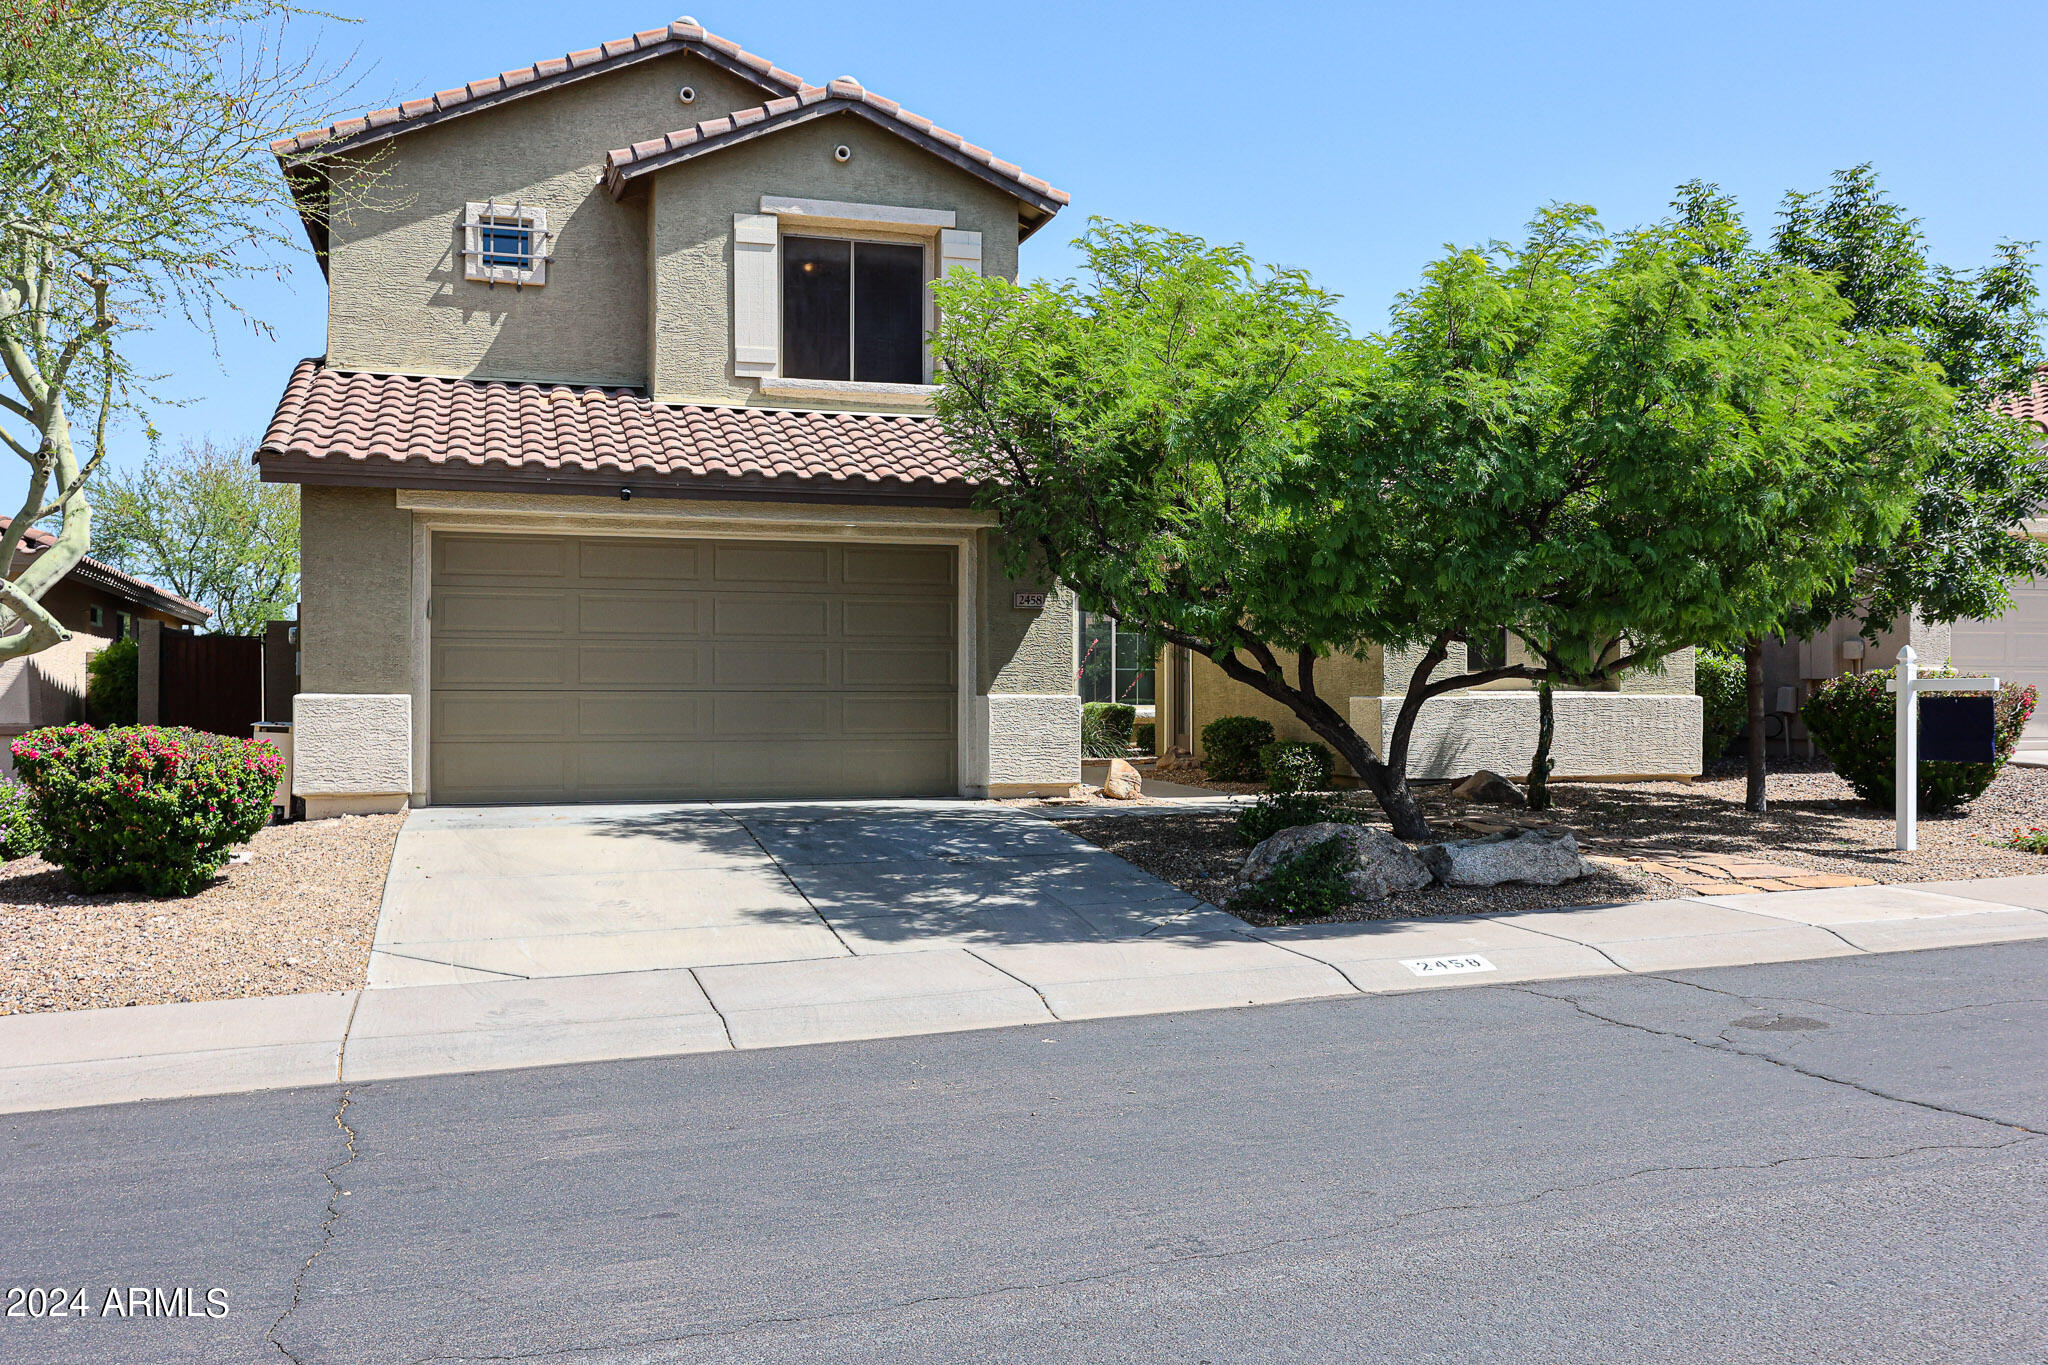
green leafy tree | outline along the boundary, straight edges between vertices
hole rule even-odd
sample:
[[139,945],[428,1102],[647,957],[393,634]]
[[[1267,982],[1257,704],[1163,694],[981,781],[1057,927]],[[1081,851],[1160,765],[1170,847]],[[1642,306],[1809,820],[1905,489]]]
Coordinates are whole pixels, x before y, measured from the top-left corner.
[[[1949,392],[1949,412],[1920,470],[1911,512],[1895,530],[1872,534],[1856,549],[1857,571],[1787,615],[1778,629],[1794,638],[1813,634],[1838,617],[1857,619],[1871,640],[1912,613],[1933,624],[1998,616],[2011,606],[2010,584],[2048,569],[2048,546],[2025,535],[2023,521],[2048,505],[2048,468],[2033,428],[1990,409],[1996,395],[2026,388],[2041,358],[2039,297],[2029,243],[2002,242],[1991,264],[1971,273],[1931,262],[1919,221],[1884,194],[1868,164],[1840,172],[1826,191],[1788,194],[1770,247],[1780,260],[1828,275],[1851,310],[1845,325],[1859,336],[1908,337],[1938,367]],[[1748,668],[1748,805],[1765,809],[1764,686],[1761,633],[1739,640]],[[1726,203],[1711,186],[1691,185],[1682,192],[1681,211],[1720,213]]]
[[0,563],[6,563],[31,524],[53,520],[55,544],[0,590],[0,659],[34,653],[70,637],[40,599],[88,553],[94,538],[86,483],[105,456],[110,426],[127,417],[145,422],[151,377],[134,370],[129,339],[161,317],[176,316],[210,329],[218,313],[236,313],[230,291],[237,281],[275,267],[282,251],[299,249],[289,197],[269,154],[268,142],[306,121],[307,107],[337,97],[336,71],[287,38],[286,25],[306,12],[266,0],[0,0],[0,442],[28,467],[24,500],[0,539]]
[[[1243,251],[1147,228],[1097,224],[1081,242],[1090,278],[1022,287],[957,275],[941,284],[942,417],[985,478],[983,501],[1001,516],[1013,572],[1035,560],[1121,623],[1210,656],[1227,675],[1283,704],[1346,760],[1406,839],[1429,834],[1405,779],[1414,724],[1429,699],[1505,677],[1585,686],[1646,665],[1732,621],[1760,628],[1830,586],[1854,565],[1841,547],[1901,521],[1939,385],[1905,340],[1847,344],[1844,306],[1823,276],[1749,252],[1717,262],[1740,224],[1662,225],[1608,239],[1584,208],[1545,212],[1523,246],[1452,251],[1399,306],[1384,338],[1352,339],[1303,274],[1256,269]],[[1315,685],[1317,661],[1379,644],[1420,651],[1382,754]],[[1459,642],[1505,627],[1541,644],[1548,662],[1441,673]]]
[[227,634],[257,634],[267,621],[288,617],[298,597],[299,505],[297,486],[263,483],[248,456],[208,439],[188,442],[171,457],[150,460],[131,473],[117,470],[104,475],[97,514],[101,557],[211,609],[211,628]]

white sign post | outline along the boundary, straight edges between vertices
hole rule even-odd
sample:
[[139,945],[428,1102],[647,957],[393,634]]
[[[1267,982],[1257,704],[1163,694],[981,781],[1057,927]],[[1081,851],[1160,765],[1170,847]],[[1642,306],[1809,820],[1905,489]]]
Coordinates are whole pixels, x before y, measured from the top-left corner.
[[1909,645],[1899,650],[1895,680],[1887,684],[1887,690],[1897,694],[1895,750],[1895,772],[1896,850],[1913,851],[1917,845],[1918,698],[1922,692],[1956,693],[1971,692],[1996,692],[2000,684],[1998,678],[1921,678],[1918,674],[1916,651]]

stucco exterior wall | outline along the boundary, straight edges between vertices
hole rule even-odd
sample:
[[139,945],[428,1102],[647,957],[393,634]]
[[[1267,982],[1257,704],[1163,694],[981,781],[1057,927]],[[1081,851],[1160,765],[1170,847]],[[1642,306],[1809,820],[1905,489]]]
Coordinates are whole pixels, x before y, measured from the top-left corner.
[[[984,532],[977,550],[983,569],[979,604],[978,691],[985,693],[1077,695],[1078,607],[1072,591],[1028,570],[1014,578],[1002,570],[999,532]],[[1046,606],[1036,609],[1015,607],[1015,594],[1020,591],[1047,593]]]
[[301,686],[305,693],[404,693],[411,688],[412,514],[397,507],[393,490],[305,487],[301,494]]
[[[1696,776],[1701,770],[1701,700],[1696,695],[1559,692],[1554,694],[1556,727],[1552,750],[1555,777]],[[1483,767],[1517,778],[1526,773],[1538,738],[1538,696],[1534,691],[1477,690],[1440,696],[1423,705],[1412,734],[1408,775],[1416,779],[1461,778]],[[1350,701],[1352,726],[1386,752],[1400,698],[1359,696]]]
[[[1017,269],[1017,203],[1011,196],[853,115],[837,115],[726,149],[657,173],[648,190],[635,190],[627,202],[651,205],[653,396],[659,401],[788,406],[788,400],[762,396],[757,381],[734,375],[732,238],[734,213],[758,213],[765,194],[955,212],[955,228],[982,233],[982,273],[1015,280]],[[851,160],[840,164],[832,154],[839,144],[851,148]],[[864,404],[835,398],[825,406],[852,410]]]
[[[767,100],[766,93],[693,56],[678,53],[409,133],[351,159],[358,172],[351,194],[365,206],[339,213],[331,234],[328,359],[336,367],[417,374],[643,386],[647,380],[646,208],[643,202],[615,203],[598,182],[605,152]],[[460,252],[465,204],[486,199],[544,207],[556,256],[541,287],[518,288],[467,281]],[[692,105],[680,104],[677,90],[686,83],[698,93]]]
[[[1224,716],[1251,716],[1271,722],[1278,740],[1321,741],[1288,708],[1226,675],[1215,662],[1203,656],[1192,656],[1192,745],[1197,759],[1203,754],[1201,727]],[[1379,693],[1382,670],[1381,650],[1372,646],[1363,657],[1337,655],[1317,661],[1314,671],[1315,690],[1342,714],[1350,696]],[[1282,672],[1291,684],[1298,681],[1298,671],[1291,660],[1282,659]],[[1350,768],[1339,760],[1339,771],[1349,774]]]

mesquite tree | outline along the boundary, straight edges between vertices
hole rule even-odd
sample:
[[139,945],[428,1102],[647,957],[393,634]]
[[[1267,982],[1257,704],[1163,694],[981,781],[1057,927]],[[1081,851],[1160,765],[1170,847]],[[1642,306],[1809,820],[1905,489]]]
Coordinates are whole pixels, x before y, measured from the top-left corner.
[[[1822,276],[1749,253],[1734,270],[1708,262],[1712,233],[1665,224],[1607,239],[1584,209],[1547,211],[1523,246],[1452,251],[1398,307],[1385,337],[1355,340],[1303,274],[1256,269],[1244,252],[1153,229],[1096,223],[1082,242],[1088,280],[1020,286],[957,274],[940,284],[941,417],[985,480],[982,501],[1001,517],[1013,571],[1034,557],[1096,610],[1211,658],[1230,677],[1286,706],[1347,761],[1405,839],[1429,835],[1405,776],[1415,722],[1430,699],[1504,677],[1584,685],[1651,663],[1732,621],[1762,623],[1823,590],[1851,567],[1838,549],[1873,523],[1898,525],[1938,384],[1909,342],[1849,343],[1844,306]],[[1418,648],[1383,752],[1349,723],[1348,698],[1324,698],[1315,680],[1319,660],[1379,645]],[[1566,668],[1522,664],[1438,674],[1461,640],[1503,627],[1544,643]]]
[[301,123],[310,104],[336,97],[340,72],[297,41],[296,8],[258,0],[0,0],[0,404],[0,442],[27,464],[26,493],[0,540],[0,566],[6,566],[30,525],[53,518],[55,543],[13,580],[0,583],[0,659],[32,654],[70,637],[40,599],[88,553],[93,537],[87,482],[107,456],[110,431],[129,421],[146,426],[151,379],[131,364],[128,341],[138,330],[170,315],[210,330],[219,314],[239,314],[229,291],[237,281],[276,267],[282,252],[298,247],[294,211],[267,144]]

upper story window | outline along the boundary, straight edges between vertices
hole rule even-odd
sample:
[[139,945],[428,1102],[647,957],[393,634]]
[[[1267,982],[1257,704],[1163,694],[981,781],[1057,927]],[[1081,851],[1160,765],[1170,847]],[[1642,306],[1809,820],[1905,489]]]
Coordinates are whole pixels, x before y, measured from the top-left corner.
[[547,264],[551,257],[545,209],[518,203],[468,202],[464,225],[465,278],[493,285],[503,283],[521,287],[545,284]]
[[785,235],[781,238],[782,276],[781,374],[784,378],[921,385],[925,381],[924,290],[927,274],[925,249],[921,244]]
[[105,623],[105,613],[102,605],[94,604],[89,607],[88,617],[91,628],[102,628]]

